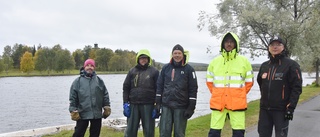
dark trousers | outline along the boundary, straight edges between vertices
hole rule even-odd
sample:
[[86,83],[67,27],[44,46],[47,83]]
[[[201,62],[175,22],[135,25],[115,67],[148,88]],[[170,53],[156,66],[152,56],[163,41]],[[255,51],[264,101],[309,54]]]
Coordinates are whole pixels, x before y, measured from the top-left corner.
[[278,137],[287,137],[288,135],[289,120],[284,119],[285,111],[278,111],[270,110],[260,109],[259,116],[258,125],[258,129],[259,137],[271,137],[272,135],[273,127],[275,127],[275,136]]
[[76,122],[76,124],[75,131],[73,135],[73,137],[84,137],[85,133],[89,123],[90,121],[90,127],[89,131],[90,133],[90,137],[99,137],[101,128],[101,125],[102,119],[98,119],[82,120],[81,119]]
[[125,137],[137,137],[138,130],[140,125],[140,119],[142,124],[143,129],[143,133],[144,137],[154,137],[155,123],[155,119],[152,118],[152,112],[154,108],[154,105],[152,104],[145,104],[141,105],[135,104],[130,104],[130,110],[131,108],[130,116],[131,117],[127,118],[127,126],[125,134]]
[[187,118],[184,117],[184,114],[186,109],[173,109],[163,106],[160,120],[160,137],[171,137],[172,135],[172,127],[174,130],[174,137],[184,137],[187,125]]

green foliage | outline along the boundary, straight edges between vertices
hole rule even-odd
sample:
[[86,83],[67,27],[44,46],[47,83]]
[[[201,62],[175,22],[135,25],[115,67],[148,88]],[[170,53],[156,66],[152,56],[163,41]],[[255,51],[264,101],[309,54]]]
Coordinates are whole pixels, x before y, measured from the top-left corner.
[[0,55],[0,72],[1,74],[4,70],[4,66],[3,59],[2,60]]
[[46,57],[44,49],[40,49],[36,51],[34,59],[35,63],[35,70],[37,70],[41,72],[46,70],[47,68]]
[[64,72],[64,70],[69,70],[74,68],[74,64],[75,64],[73,57],[71,55],[70,51],[66,49],[67,50],[58,49],[60,50],[56,50],[55,53],[56,53],[55,62],[54,70],[58,72]]
[[73,59],[74,57],[75,65],[75,69],[79,69],[83,66],[83,62],[86,61],[84,59],[84,55],[81,49],[78,49],[72,53]]
[[20,68],[20,66],[21,58],[26,51],[27,51],[31,53],[32,53],[32,48],[27,46],[28,45],[16,44],[15,44],[12,49],[11,53],[11,57],[13,61],[13,67],[16,68]]
[[280,35],[285,41],[290,54],[294,56],[299,55],[300,50],[295,50],[297,47],[304,46],[296,43],[302,39],[309,40],[309,38],[302,35],[300,35],[313,30],[313,26],[311,22],[319,26],[319,21],[318,14],[314,14],[319,12],[319,5],[320,1],[313,0],[307,1],[301,1],[291,0],[281,1],[277,0],[273,1],[259,0],[223,0],[216,6],[220,13],[216,14],[210,14],[204,11],[200,12],[198,29],[202,30],[208,23],[208,29],[212,35],[220,37],[228,31],[232,31],[238,34],[240,39],[240,46],[243,47],[241,51],[243,53],[250,53],[253,58],[258,57],[262,55],[266,55],[268,46],[269,39],[274,35]]
[[103,48],[96,51],[96,56],[95,63],[96,61],[97,70],[103,71],[107,71],[110,63],[111,58],[115,55],[114,54],[112,50],[107,48]]

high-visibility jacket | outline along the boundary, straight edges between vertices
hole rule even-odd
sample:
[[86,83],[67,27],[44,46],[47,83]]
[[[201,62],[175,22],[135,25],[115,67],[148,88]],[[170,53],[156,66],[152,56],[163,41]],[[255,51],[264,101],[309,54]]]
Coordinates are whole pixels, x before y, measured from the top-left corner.
[[[253,74],[252,67],[250,63],[246,57],[237,54],[239,50],[239,41],[237,36],[233,33],[228,32],[225,36],[230,33],[236,41],[236,48],[229,52],[227,52],[221,47],[221,55],[213,59],[210,63],[207,70],[207,81],[206,83],[211,93],[210,106],[211,110],[222,110],[225,108],[231,110],[246,110],[247,106],[247,94],[250,90],[253,85]],[[222,41],[221,46],[223,48],[223,43]]]

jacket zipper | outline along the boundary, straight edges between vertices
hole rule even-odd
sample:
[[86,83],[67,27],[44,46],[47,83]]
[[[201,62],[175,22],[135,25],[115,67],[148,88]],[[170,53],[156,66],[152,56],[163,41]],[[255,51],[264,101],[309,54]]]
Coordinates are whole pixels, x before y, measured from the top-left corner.
[[282,99],[284,99],[284,93],[285,85],[283,85],[282,94]]
[[[269,81],[268,90],[268,100],[269,102],[270,95],[271,83],[273,78],[271,77],[269,77]],[[273,73],[274,69],[274,65],[273,65],[270,73],[268,74],[273,74],[274,72]]]

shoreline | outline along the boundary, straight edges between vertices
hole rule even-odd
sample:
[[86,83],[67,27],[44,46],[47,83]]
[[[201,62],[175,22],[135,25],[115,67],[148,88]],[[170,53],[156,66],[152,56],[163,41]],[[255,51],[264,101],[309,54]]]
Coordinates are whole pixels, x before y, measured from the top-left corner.
[[[63,130],[73,130],[76,124],[75,125],[75,121],[74,124],[70,124],[53,126],[40,128],[31,129],[16,131],[4,133],[0,133],[0,137],[17,136],[27,136],[36,137],[49,134],[54,134],[58,133]],[[125,129],[126,125],[126,118],[118,118],[114,119],[102,119],[102,126],[107,126],[120,131]]]
[[[44,135],[55,134],[60,132],[64,130],[73,130],[76,124],[74,123],[75,124],[70,124],[53,126],[40,128],[30,129],[26,130],[16,131],[4,133],[0,133],[0,137],[17,136],[39,137],[40,137]],[[120,131],[124,131],[127,125],[126,124],[126,119],[124,116],[123,118],[107,119],[102,119],[102,127],[105,126],[112,128],[115,130]],[[160,120],[158,119],[156,119],[156,124],[155,126],[157,127]],[[141,127],[141,122],[140,125]]]

